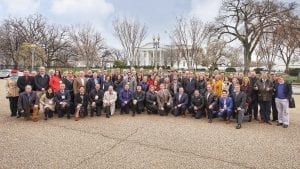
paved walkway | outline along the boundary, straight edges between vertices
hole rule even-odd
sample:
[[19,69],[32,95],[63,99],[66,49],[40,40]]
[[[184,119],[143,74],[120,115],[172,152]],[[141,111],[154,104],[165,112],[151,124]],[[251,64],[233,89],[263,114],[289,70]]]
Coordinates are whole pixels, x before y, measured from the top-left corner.
[[291,118],[291,125],[287,130],[280,127],[261,124],[257,122],[245,123],[241,130],[234,129],[235,123],[226,125],[222,121],[216,120],[210,125],[205,119],[197,120],[187,117],[161,117],[154,115],[139,115],[135,117],[128,115],[117,115],[109,119],[103,117],[88,118],[78,121],[57,118],[46,121],[42,120],[36,123],[26,122],[22,119],[10,118],[8,111],[8,102],[4,97],[4,83],[0,79],[0,168],[11,169],[20,168],[29,169],[52,169],[61,168],[65,169],[100,168],[138,168],[162,168],[166,169],[181,168],[185,169],[206,168],[234,168],[238,169],[249,168],[263,168],[300,169],[300,96],[296,96],[297,109],[290,110]]

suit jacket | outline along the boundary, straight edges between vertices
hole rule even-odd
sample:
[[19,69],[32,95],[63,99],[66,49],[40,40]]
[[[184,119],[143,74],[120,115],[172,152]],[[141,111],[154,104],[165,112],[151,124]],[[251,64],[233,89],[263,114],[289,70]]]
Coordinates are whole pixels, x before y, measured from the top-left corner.
[[85,93],[82,95],[79,93],[77,93],[74,98],[74,103],[77,108],[78,104],[83,104],[81,105],[85,108],[87,108],[88,104],[88,101],[89,97],[87,93]]
[[86,89],[86,85],[87,81],[86,78],[83,78],[83,84],[81,78],[76,78],[75,80],[74,78],[73,87],[74,94],[77,94],[79,91],[80,86],[84,86]]
[[196,87],[196,83],[197,83],[195,79],[193,77],[190,81],[190,78],[188,78],[184,80],[184,86],[183,84],[184,88],[184,89],[187,94],[191,94],[195,91]]
[[35,89],[36,91],[40,91],[43,89],[41,88],[47,89],[49,87],[49,83],[50,79],[49,75],[45,74],[43,78],[40,74],[36,75],[34,78],[35,85]]
[[164,107],[164,104],[168,103],[172,104],[173,100],[171,95],[169,91],[170,90],[164,89],[166,90],[160,90],[157,94],[157,102],[160,109]]
[[138,92],[137,91],[133,93],[133,97],[132,98],[133,100],[137,100],[137,102],[143,103],[145,99],[145,92],[144,91]]
[[245,109],[247,108],[246,101],[246,97],[247,97],[245,93],[241,91],[237,94],[238,93],[234,93],[233,95],[234,105],[234,110],[236,110],[238,108]]
[[126,101],[127,101],[127,103],[131,101],[132,99],[132,97],[133,93],[130,89],[126,91],[123,89],[119,94],[119,98],[122,104],[123,103]]
[[[258,87],[258,99],[261,101],[270,101],[272,100],[273,90],[273,82],[272,84],[271,80],[267,79],[264,84],[263,79],[261,79],[257,81],[255,85],[256,86]],[[268,88],[271,90],[267,91],[267,89]]]
[[65,90],[69,91],[71,95],[72,93],[73,95],[73,84],[74,80],[69,80],[65,78],[62,78],[62,83],[65,84]]
[[176,93],[174,99],[173,103],[175,103],[172,105],[176,106],[180,104],[186,106],[187,106],[188,102],[188,95],[185,93],[184,92],[179,100],[179,93]]
[[39,105],[39,100],[37,96],[36,92],[32,91],[29,95],[28,97],[28,94],[26,92],[22,92],[19,97],[18,102],[18,109],[21,113],[22,109],[25,113],[30,113],[31,108],[35,105]]
[[56,103],[56,105],[59,105],[60,102],[66,102],[69,106],[71,99],[71,97],[69,92],[65,90],[63,91],[65,92],[58,91],[57,93],[56,91],[55,98],[56,99],[54,99]]
[[94,102],[99,105],[100,104],[102,104],[104,95],[104,91],[100,89],[100,90],[93,89],[89,94],[89,100],[91,103]]
[[96,78],[96,81],[94,78],[90,78],[87,82],[86,87],[86,92],[89,93],[94,89],[95,89],[96,84],[100,84],[100,79],[98,78]]
[[28,85],[32,86],[33,90],[35,89],[35,85],[34,78],[32,76],[28,76],[27,78],[24,76],[20,76],[19,78],[18,76],[17,85],[20,90],[19,92],[21,93],[25,91],[25,87]]
[[[233,101],[231,97],[226,97],[226,110],[228,111],[232,111],[233,107]],[[225,98],[222,98],[222,96],[219,100],[219,109],[225,109],[225,103],[224,105]]]
[[206,90],[206,88],[207,84],[205,80],[199,80],[198,82],[197,80],[196,89],[198,89],[201,95],[203,96],[205,94]]
[[218,101],[217,96],[213,93],[206,92],[205,95],[205,103],[207,110],[211,104],[215,109],[216,104],[217,106]]

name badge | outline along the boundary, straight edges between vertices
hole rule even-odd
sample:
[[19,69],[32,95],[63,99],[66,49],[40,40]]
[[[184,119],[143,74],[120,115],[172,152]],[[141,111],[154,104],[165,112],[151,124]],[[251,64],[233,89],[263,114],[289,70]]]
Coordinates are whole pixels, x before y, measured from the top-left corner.
[[99,98],[97,94],[95,97],[95,100],[99,100],[97,99]]
[[51,100],[49,100],[49,104],[53,104],[53,101]]
[[62,95],[62,99],[65,99],[65,97],[66,96]]

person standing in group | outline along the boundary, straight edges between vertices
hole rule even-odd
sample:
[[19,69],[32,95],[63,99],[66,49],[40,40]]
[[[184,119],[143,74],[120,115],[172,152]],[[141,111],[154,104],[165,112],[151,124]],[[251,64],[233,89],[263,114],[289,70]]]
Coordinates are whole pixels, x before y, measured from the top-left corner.
[[63,84],[60,84],[60,91],[58,91],[55,95],[55,100],[58,116],[60,118],[61,118],[66,114],[67,114],[67,118],[70,119],[70,105],[71,97],[69,92],[65,90],[65,84],[61,83]]
[[25,91],[20,94],[18,101],[17,108],[18,106],[18,111],[24,116],[25,120],[29,120],[30,118],[31,113],[32,115],[32,121],[37,122],[38,120],[38,111],[39,99],[37,96],[36,92],[32,91],[32,87],[29,85],[28,84],[25,88]]
[[40,109],[40,113],[43,114],[43,112],[45,117],[44,120],[46,120],[49,118],[52,118],[53,116],[53,114],[55,110],[55,97],[53,89],[50,86],[46,91],[41,97],[39,101],[40,105],[39,107]]
[[292,96],[292,87],[290,83],[286,82],[282,76],[283,75],[279,75],[277,76],[278,80],[278,83],[276,83],[275,88],[275,100],[276,106],[278,113],[278,121],[277,126],[282,126],[283,124],[283,128],[287,128],[289,125],[289,115],[288,110],[289,104],[289,100]]
[[[250,113],[253,114],[254,118],[254,119],[258,121],[258,90],[253,90],[257,81],[258,81],[258,79],[256,75],[256,73],[257,72],[253,71],[248,75],[250,75],[249,79],[250,81],[250,85],[252,89],[251,103],[251,107],[249,111]],[[253,116],[251,114],[251,117]]]
[[191,101],[191,97],[196,88],[196,82],[197,84],[195,77],[194,79],[194,75],[192,71],[190,72],[185,73],[187,74],[187,78],[185,79],[183,84],[184,90],[188,96],[188,105],[186,106],[190,106]]
[[86,91],[88,94],[93,90],[94,90],[96,85],[99,84],[100,84],[100,78],[99,80],[98,75],[95,71],[90,79],[89,77],[89,81],[88,79],[86,86]]
[[59,91],[60,89],[60,84],[62,83],[60,75],[60,72],[58,71],[50,70],[49,73],[50,76],[49,85],[55,93]]
[[17,114],[18,110],[16,105],[18,104],[19,93],[19,89],[17,85],[18,73],[18,71],[14,69],[11,72],[11,77],[7,79],[7,94],[6,98],[9,100],[11,115],[9,116],[13,117],[18,115]]
[[143,112],[144,108],[145,93],[146,92],[142,91],[142,87],[139,85],[138,84],[136,91],[133,93],[132,102],[133,107],[132,108],[133,113],[132,116],[135,116],[136,112],[138,114],[141,114]]
[[113,90],[113,86],[109,86],[108,91],[105,91],[103,99],[103,103],[105,114],[106,112],[106,117],[109,118],[115,113],[115,103],[117,99],[117,93]]
[[34,77],[30,76],[30,74],[29,70],[25,69],[23,72],[23,76],[18,77],[17,80],[17,85],[19,89],[19,93],[21,93],[25,91],[25,87],[28,85],[32,86],[34,89]]
[[79,94],[79,90],[82,85],[85,89],[86,87],[87,81],[85,77],[84,78],[84,73],[85,72],[81,71],[78,73],[78,77],[74,80],[73,85],[73,91],[75,96],[78,92]]
[[160,84],[160,89],[157,93],[157,101],[160,115],[163,116],[167,116],[171,109],[172,109],[173,99],[168,89],[165,89],[165,85],[164,84]]
[[35,86],[35,90],[37,91],[37,95],[40,99],[41,96],[49,86],[49,84],[50,78],[48,74],[46,74],[46,70],[45,67],[41,67],[39,68],[39,72],[34,78]]
[[233,95],[234,106],[234,110],[237,114],[237,124],[236,129],[239,129],[243,126],[241,126],[243,119],[244,115],[246,111],[247,106],[246,105],[246,99],[247,95],[243,92],[239,89],[241,89],[240,84],[236,84],[235,87],[235,91]]
[[215,78],[216,82],[215,80],[214,91],[217,97],[221,97],[222,93],[223,82],[221,78],[221,75],[216,75]]
[[273,90],[273,83],[269,80],[266,72],[262,72],[261,77],[261,79],[256,82],[254,89],[258,91],[258,97],[260,109],[261,123],[266,123],[270,125],[272,125],[272,123],[270,121],[270,117],[271,105]]
[[207,115],[209,120],[208,123],[212,123],[212,120],[214,115],[214,111],[216,108],[218,101],[218,99],[214,92],[212,88],[212,86],[213,85],[209,84],[207,86],[207,91],[205,95],[205,102]]

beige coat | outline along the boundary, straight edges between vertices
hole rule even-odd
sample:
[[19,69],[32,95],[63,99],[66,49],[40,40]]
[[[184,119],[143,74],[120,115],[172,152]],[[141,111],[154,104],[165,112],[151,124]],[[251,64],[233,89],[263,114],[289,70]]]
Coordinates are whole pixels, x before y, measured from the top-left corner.
[[40,112],[43,113],[45,108],[47,108],[47,106],[50,110],[54,111],[55,109],[55,103],[54,98],[50,99],[49,100],[46,96],[46,94],[43,94],[40,99]]
[[17,80],[16,80],[9,78],[7,81],[7,97],[18,97],[19,95],[19,88],[17,86]]
[[[73,85],[73,89],[74,93],[75,94],[79,93],[79,89],[81,85],[82,86],[86,87],[87,79],[86,81],[86,77],[85,79],[84,77],[82,81],[81,78],[77,77],[79,78],[74,79]],[[83,84],[82,82],[83,80]]]
[[165,104],[169,103],[171,106],[173,102],[172,97],[169,91],[170,90],[165,89],[162,91],[161,89],[157,94],[157,100],[158,106],[160,109],[164,107],[164,103]]

